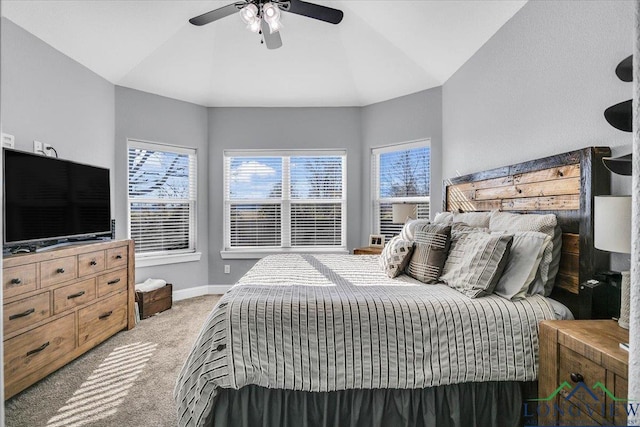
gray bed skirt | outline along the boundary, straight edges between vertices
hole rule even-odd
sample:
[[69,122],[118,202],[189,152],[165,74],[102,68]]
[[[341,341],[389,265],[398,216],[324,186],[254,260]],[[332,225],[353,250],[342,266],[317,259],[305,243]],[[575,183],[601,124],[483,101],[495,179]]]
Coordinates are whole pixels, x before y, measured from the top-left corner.
[[238,389],[220,389],[215,399],[214,405],[205,425],[217,427],[361,427],[398,427],[421,426],[448,427],[512,427],[522,425],[522,382],[485,382],[481,383],[467,383],[421,389],[395,389],[349,390],[321,393],[276,389],[268,389],[252,385]]

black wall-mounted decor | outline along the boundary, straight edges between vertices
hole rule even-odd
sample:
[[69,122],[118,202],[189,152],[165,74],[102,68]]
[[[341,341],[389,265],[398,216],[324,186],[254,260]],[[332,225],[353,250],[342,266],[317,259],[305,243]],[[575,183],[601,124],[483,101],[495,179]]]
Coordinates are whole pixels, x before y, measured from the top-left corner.
[[[608,123],[617,129],[627,132],[632,132],[632,100],[628,100],[617,104],[610,107],[605,110],[604,115]],[[619,63],[615,71],[617,76],[624,82],[630,82],[633,80],[632,71],[632,62],[633,56],[629,56]]]

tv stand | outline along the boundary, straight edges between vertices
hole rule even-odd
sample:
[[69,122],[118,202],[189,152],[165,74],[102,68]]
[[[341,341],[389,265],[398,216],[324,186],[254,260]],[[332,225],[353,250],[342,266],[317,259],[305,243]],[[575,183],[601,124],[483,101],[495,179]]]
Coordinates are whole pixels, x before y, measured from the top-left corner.
[[61,247],[42,253],[29,253],[4,256],[3,261],[4,359],[4,381],[5,399],[9,398],[68,363],[123,329],[131,329],[135,326],[134,289],[135,284],[134,259],[134,245],[132,240],[114,240],[98,243],[76,242],[71,246]]

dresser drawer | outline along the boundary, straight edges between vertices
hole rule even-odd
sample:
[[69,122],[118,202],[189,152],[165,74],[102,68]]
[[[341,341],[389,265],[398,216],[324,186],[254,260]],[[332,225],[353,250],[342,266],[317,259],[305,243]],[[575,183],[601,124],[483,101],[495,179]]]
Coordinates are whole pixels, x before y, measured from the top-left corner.
[[[564,346],[559,346],[559,385],[566,381],[574,388],[580,383],[575,381],[576,377],[581,378],[586,387],[575,390],[572,394],[569,400],[577,406],[582,407],[589,405],[593,406],[605,402],[606,393],[600,388],[594,390],[592,387],[597,383],[606,384],[606,369],[594,362]],[[569,392],[563,391],[560,400],[564,400],[568,396]],[[590,393],[590,392],[597,396],[597,402]],[[600,419],[595,414],[594,419]]]
[[86,344],[92,345],[103,340],[124,328],[127,324],[127,292],[121,292],[100,301],[88,307],[79,310],[78,315],[79,327],[78,342],[79,346]]
[[37,285],[36,276],[36,263],[13,267],[3,269],[3,295],[5,299],[35,290]]
[[97,252],[92,252],[78,255],[78,277],[81,277],[100,272],[105,269],[105,251],[95,251]]
[[115,272],[104,274],[98,277],[98,296],[101,297],[110,293],[119,291],[127,288],[127,269],[123,270],[119,270]]
[[128,246],[118,247],[119,248],[108,249],[106,252],[106,265],[107,269],[109,269],[117,267],[126,266],[128,261]]
[[[560,409],[558,412],[558,426],[573,426],[577,427],[594,426],[599,426],[601,423],[588,416],[587,410],[584,405],[576,406],[560,396],[558,399],[558,408]],[[596,401],[591,407],[593,412],[601,410],[601,405],[597,405]]]
[[90,302],[96,298],[96,279],[93,278],[53,290],[54,308],[54,313],[57,314],[77,306]]
[[18,385],[21,379],[42,368],[49,368],[52,363],[61,366],[60,362],[68,358],[75,348],[75,315],[71,313],[66,316],[26,332],[4,342],[4,368],[5,390],[9,390],[9,394],[13,395],[16,389],[20,390],[24,388]]
[[48,261],[44,261],[40,263],[41,288],[50,286],[68,281],[76,278],[76,274],[77,260],[75,256],[70,256]]
[[8,334],[28,326],[45,319],[50,316],[50,309],[49,292],[45,292],[25,299],[4,305],[3,311],[4,333]]

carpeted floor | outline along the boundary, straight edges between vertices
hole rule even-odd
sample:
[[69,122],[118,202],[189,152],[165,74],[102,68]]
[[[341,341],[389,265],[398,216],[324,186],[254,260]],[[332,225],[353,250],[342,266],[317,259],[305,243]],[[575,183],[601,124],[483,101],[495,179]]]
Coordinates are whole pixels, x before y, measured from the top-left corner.
[[175,302],[172,309],[141,321],[133,330],[121,332],[87,353],[11,399],[5,402],[5,423],[7,427],[68,427],[75,426],[172,427],[176,425],[175,407],[172,394],[176,378],[203,323],[219,298],[216,294]]

